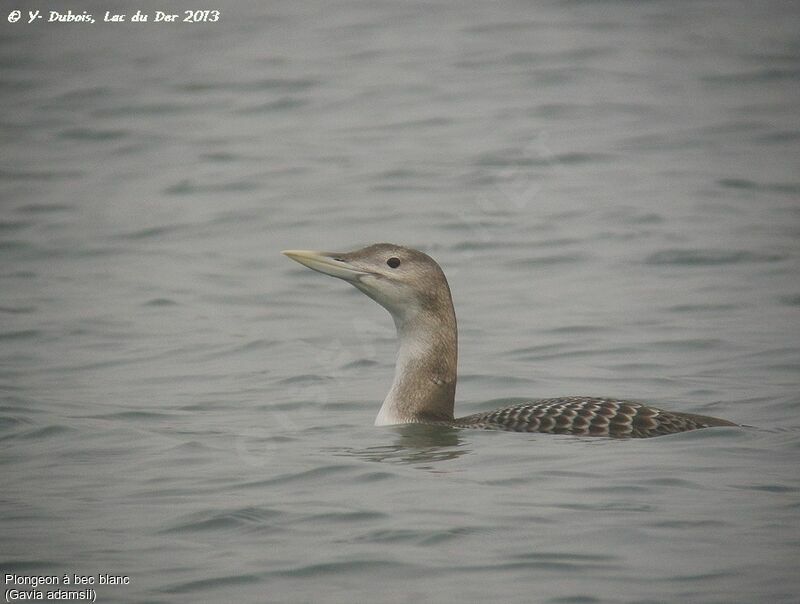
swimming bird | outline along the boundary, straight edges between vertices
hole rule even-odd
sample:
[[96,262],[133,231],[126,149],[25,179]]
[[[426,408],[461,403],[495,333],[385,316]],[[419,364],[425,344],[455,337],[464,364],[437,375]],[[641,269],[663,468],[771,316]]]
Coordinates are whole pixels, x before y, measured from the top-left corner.
[[470,428],[592,436],[649,437],[715,426],[736,426],[733,422],[708,416],[667,411],[641,403],[611,398],[577,396],[534,400],[491,411],[455,418],[454,409],[457,375],[457,323],[448,282],[440,266],[428,255],[415,249],[387,243],[378,243],[351,252],[337,253],[287,249],[283,254],[311,269],[346,281],[383,306],[392,315],[400,341],[393,384],[381,407],[375,422],[377,426],[414,423]]

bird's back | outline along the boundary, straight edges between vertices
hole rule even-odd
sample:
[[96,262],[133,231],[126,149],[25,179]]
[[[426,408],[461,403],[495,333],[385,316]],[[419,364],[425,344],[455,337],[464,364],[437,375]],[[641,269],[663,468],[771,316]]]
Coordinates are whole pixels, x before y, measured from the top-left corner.
[[666,411],[640,403],[606,398],[584,397],[566,397],[537,400],[455,419],[451,425],[464,428],[489,429],[522,432],[535,432],[592,436],[633,437],[650,437],[716,426],[736,426],[732,422],[712,417],[687,413]]

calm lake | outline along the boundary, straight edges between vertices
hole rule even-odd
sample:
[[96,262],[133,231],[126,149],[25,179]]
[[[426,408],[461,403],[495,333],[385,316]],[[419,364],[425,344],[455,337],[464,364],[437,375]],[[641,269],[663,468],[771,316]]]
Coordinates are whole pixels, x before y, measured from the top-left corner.
[[[220,2],[174,10],[219,10],[218,22],[152,22],[164,5],[145,0],[118,23],[102,22],[105,11],[124,8],[97,4],[40,6],[44,20],[1,18],[0,307],[0,567],[4,592],[95,589],[97,602],[381,602],[534,602],[548,604],[797,603],[800,583],[800,8],[793,2],[464,1]],[[642,441],[456,430],[416,426],[374,428],[372,424],[393,377],[396,340],[390,315],[354,288],[301,267],[279,254],[286,247],[346,251],[380,240],[416,247],[436,258],[449,278],[460,326],[458,415],[532,398],[586,394],[641,400],[672,410],[714,415],[745,424]],[[94,23],[47,23],[47,10],[93,14]],[[59,586],[29,584],[34,577],[59,577]],[[149,22],[129,22],[134,10],[151,15]],[[65,573],[94,583],[64,585]]]

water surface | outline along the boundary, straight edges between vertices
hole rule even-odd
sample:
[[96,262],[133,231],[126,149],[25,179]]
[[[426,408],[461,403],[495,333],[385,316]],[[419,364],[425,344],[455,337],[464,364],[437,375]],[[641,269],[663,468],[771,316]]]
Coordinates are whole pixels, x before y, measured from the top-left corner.
[[[0,205],[0,571],[29,575],[128,575],[131,585],[96,588],[103,602],[445,602],[490,601],[559,603],[795,602],[800,588],[800,396],[800,248],[800,117],[800,13],[793,3],[457,2],[222,3],[218,24],[0,24],[3,113]],[[459,410],[463,415],[529,397],[606,394],[731,419],[751,427],[710,430],[640,441],[371,426],[393,374],[394,334],[388,314],[357,291],[292,263],[278,253],[285,248],[351,249],[379,240],[419,247],[439,260],[449,277],[460,321]]]

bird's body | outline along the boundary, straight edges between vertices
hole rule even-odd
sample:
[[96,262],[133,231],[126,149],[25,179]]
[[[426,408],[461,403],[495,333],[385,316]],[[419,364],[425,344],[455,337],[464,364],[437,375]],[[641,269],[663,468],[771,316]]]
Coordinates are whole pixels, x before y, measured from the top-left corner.
[[457,325],[450,292],[444,273],[434,260],[422,252],[393,244],[381,243],[348,253],[333,253],[291,250],[282,253],[315,270],[347,281],[386,308],[394,319],[400,343],[393,384],[378,414],[376,425],[418,423],[466,428],[597,436],[647,437],[716,426],[736,426],[733,422],[708,416],[666,411],[637,402],[591,397],[566,397],[531,401],[496,410],[455,418],[454,407],[457,372]]
[[637,402],[595,397],[561,397],[559,398],[535,400],[492,411],[472,415],[456,419],[451,424],[457,427],[505,430],[519,432],[539,432],[555,434],[569,434],[585,436],[650,437],[714,426],[735,425],[730,422],[709,416],[667,411]]

